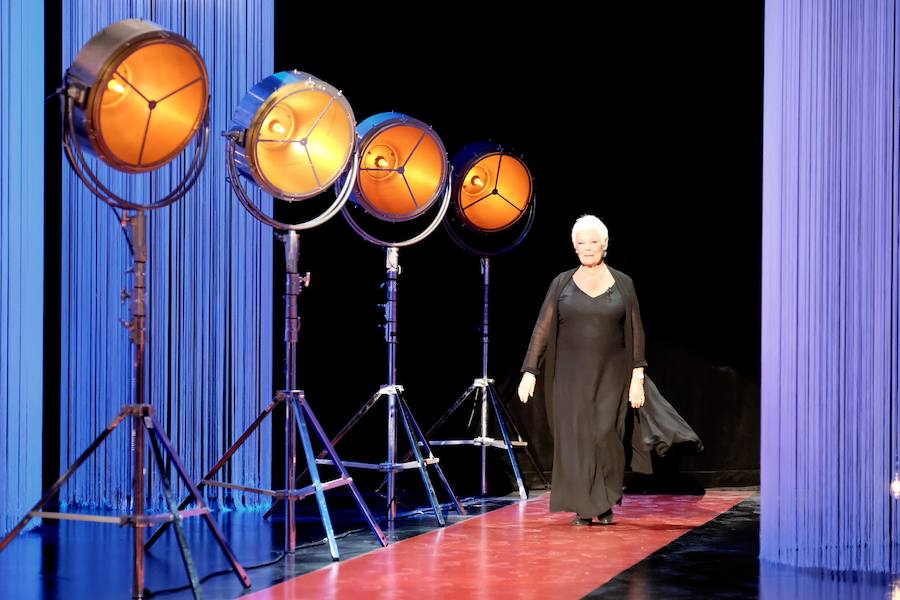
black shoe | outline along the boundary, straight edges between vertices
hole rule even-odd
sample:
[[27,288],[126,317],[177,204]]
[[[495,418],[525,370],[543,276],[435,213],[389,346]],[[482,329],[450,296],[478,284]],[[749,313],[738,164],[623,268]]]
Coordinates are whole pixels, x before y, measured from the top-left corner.
[[591,525],[592,519],[590,518],[584,518],[580,516],[576,516],[571,525],[578,526],[587,526]]
[[609,510],[602,514],[597,517],[600,524],[603,525],[609,525],[614,523],[613,512],[611,508]]

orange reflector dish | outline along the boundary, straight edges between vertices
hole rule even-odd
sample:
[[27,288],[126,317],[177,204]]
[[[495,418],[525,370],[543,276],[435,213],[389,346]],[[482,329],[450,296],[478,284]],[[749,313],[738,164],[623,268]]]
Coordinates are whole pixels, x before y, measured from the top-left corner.
[[332,185],[349,163],[355,144],[355,120],[351,107],[339,90],[309,74],[297,71],[285,71],[271,75],[255,85],[241,101],[232,120],[231,129],[244,131],[243,141],[236,149],[235,159],[240,172],[272,195],[285,200],[300,200],[317,195]]
[[116,22],[95,35],[80,51],[67,75],[68,93],[77,99],[74,120],[76,132],[96,156],[112,167],[123,172],[135,173],[153,170],[173,160],[188,144],[202,124],[207,112],[209,85],[205,63],[196,48],[185,38],[146,21],[132,19]]
[[360,165],[358,178],[351,199],[371,214],[383,220],[396,222],[410,220],[428,210],[438,199],[445,188],[448,165],[443,143],[431,127],[415,119],[399,113],[388,112],[374,115],[361,122],[357,128],[360,139]]
[[463,150],[454,159],[454,165],[459,175],[455,176],[455,210],[465,224],[477,230],[488,232],[502,230],[512,225],[524,215],[532,198],[532,178],[529,170],[522,160],[493,146],[480,144]]

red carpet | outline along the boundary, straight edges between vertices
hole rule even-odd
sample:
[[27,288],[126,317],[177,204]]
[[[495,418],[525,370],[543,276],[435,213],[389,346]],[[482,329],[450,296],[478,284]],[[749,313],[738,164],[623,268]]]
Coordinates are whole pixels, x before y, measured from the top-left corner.
[[253,600],[307,598],[422,600],[437,598],[531,599],[580,598],[688,531],[711,520],[751,495],[750,491],[709,490],[705,496],[626,496],[623,506],[615,508],[617,522],[610,526],[575,527],[569,524],[575,515],[567,513],[547,513],[549,495],[494,511],[333,565],[247,596]]

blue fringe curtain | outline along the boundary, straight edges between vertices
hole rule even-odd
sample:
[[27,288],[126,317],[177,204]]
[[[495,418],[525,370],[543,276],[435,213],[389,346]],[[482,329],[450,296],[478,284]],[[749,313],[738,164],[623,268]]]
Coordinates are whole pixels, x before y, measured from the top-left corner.
[[[272,233],[249,216],[231,195],[226,179],[223,132],[238,101],[255,82],[273,71],[273,0],[240,0],[198,1],[181,0],[80,2],[63,1],[63,66],[69,66],[80,49],[100,29],[125,17],[149,20],[190,38],[205,59],[211,82],[211,146],[202,176],[188,195],[171,207],[149,213],[149,289],[148,396],[189,473],[198,480],[271,399]],[[93,197],[66,166],[63,183],[61,363],[62,465],[69,465],[130,398],[130,350],[126,332],[117,320],[127,320],[127,306],[120,302],[119,292],[126,287],[130,256],[114,212]],[[129,430],[123,425],[63,489],[63,504],[123,508],[130,504],[131,462]],[[235,457],[220,478],[254,486],[270,487],[271,426],[268,422]],[[183,158],[147,177],[118,174],[93,161],[104,180],[126,198],[159,197],[173,186],[187,167]],[[224,507],[251,507],[265,504],[258,496],[209,489],[209,501]],[[163,507],[157,474],[150,485],[151,507]]]
[[900,504],[888,495],[888,484],[900,461],[900,215],[898,145],[900,138],[900,4],[899,0],[835,1],[767,0],[765,39],[762,388],[761,558],[774,562],[835,570],[900,572]]
[[0,537],[24,515],[41,493],[43,378],[43,250],[44,238],[43,135],[43,66],[44,59],[43,36],[43,3],[2,0],[0,4]]

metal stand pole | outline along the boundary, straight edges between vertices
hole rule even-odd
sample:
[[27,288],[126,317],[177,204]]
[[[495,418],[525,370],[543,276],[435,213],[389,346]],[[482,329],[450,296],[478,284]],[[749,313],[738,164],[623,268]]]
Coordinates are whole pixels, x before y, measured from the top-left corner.
[[[482,379],[488,381],[489,322],[490,278],[490,259],[484,256],[481,260],[481,270],[483,277],[483,310],[482,333]],[[488,439],[488,396],[483,392],[481,406],[481,439]],[[481,495],[487,495],[487,445],[481,445]],[[520,486],[520,493],[524,486]]]
[[[431,480],[426,468],[428,464],[433,464],[447,491],[460,514],[464,514],[464,510],[443,474],[437,459],[431,450],[402,395],[403,389],[398,383],[397,376],[398,277],[400,272],[398,247],[386,247],[387,300],[385,306],[385,337],[388,353],[388,382],[376,396],[387,396],[387,462],[379,465],[371,465],[386,471],[387,483],[387,519],[392,522],[396,519],[398,505],[396,495],[396,472],[410,468],[419,468],[429,498],[440,526],[445,523]],[[412,453],[416,459],[414,463],[397,463],[397,434],[398,408],[401,420],[409,438]],[[428,455],[425,459],[419,449],[420,444]],[[363,415],[372,404],[371,400],[363,410]],[[352,425],[353,421],[339,435],[344,434]],[[365,467],[362,462],[357,465]]]
[[[481,447],[481,494],[487,496],[487,448],[492,447],[506,450],[516,480],[520,498],[527,499],[527,493],[514,450],[515,446],[523,448],[545,485],[550,487],[535,456],[521,435],[495,390],[494,381],[488,375],[489,334],[490,324],[489,310],[490,306],[490,257],[481,257],[481,271],[483,278],[482,364],[482,376],[474,381],[469,387],[451,406],[448,410],[425,434],[426,439],[437,429],[469,398],[474,398],[477,406],[480,400],[480,435],[473,439],[445,440],[429,440],[432,446],[474,445]],[[489,412],[493,412],[501,432],[502,440],[497,440],[489,436]],[[508,424],[512,426],[517,440],[511,440],[508,431]]]
[[[132,287],[129,304],[130,318],[128,323],[129,335],[133,351],[132,396],[134,404],[145,405],[144,372],[146,317],[146,265],[147,259],[146,216],[142,211],[135,213],[127,219],[133,256],[132,275]],[[133,515],[138,518],[143,517],[145,491],[144,486],[145,468],[144,445],[144,424],[141,418],[132,418],[133,466]],[[133,544],[134,566],[133,597],[142,597],[144,586],[144,526],[135,526]]]
[[[387,443],[387,462],[392,465],[397,463],[397,399],[396,386],[398,385],[396,356],[397,348],[397,307],[398,277],[400,272],[399,259],[399,250],[395,247],[388,247],[386,251],[386,288],[385,321],[384,328],[387,345],[388,373],[386,388],[396,391],[387,394],[387,430],[388,434]],[[389,521],[395,521],[397,513],[396,488],[396,472],[392,469],[387,472],[387,516]],[[426,488],[429,488],[429,498],[433,495],[430,479],[426,476]]]
[[[299,338],[300,324],[298,306],[298,300],[304,286],[309,286],[309,274],[302,278],[298,271],[299,245],[299,235],[295,231],[280,236],[284,244],[285,256],[285,292],[284,296],[285,322],[284,338],[285,342],[285,390],[297,390],[296,346]],[[296,449],[296,421],[299,416],[295,412],[291,402],[286,402],[285,407],[286,412],[285,425],[285,498],[289,501],[285,503],[285,536],[284,551],[292,555],[296,550],[295,483],[297,454]]]
[[[84,521],[115,524],[134,528],[132,594],[133,598],[144,598],[145,565],[144,529],[160,523],[173,524],[176,529],[179,547],[195,598],[202,598],[199,581],[181,522],[186,517],[203,516],[236,575],[246,589],[251,585],[249,577],[229,547],[199,492],[187,474],[176,452],[155,419],[153,407],[146,403],[145,375],[146,299],[146,266],[148,254],[145,213],[136,211],[125,218],[133,255],[131,290],[122,297],[129,299],[130,320],[126,324],[133,349],[132,368],[132,397],[135,403],[123,406],[118,415],[46,492],[27,514],[0,543],[0,551],[7,547],[33,518]],[[121,423],[126,417],[130,417],[133,454],[132,509],[130,514],[115,516],[74,513],[43,512],[42,508],[53,499],[66,482]],[[169,509],[169,513],[145,515],[145,479],[148,475],[145,447],[145,435],[150,439],[155,461],[160,472]],[[175,509],[174,501],[168,502],[170,496],[165,465],[163,461],[163,450],[190,491],[197,508],[193,510]]]
[[[338,561],[340,557],[324,491],[347,485],[367,522],[383,547],[387,545],[387,540],[311,409],[302,390],[297,390],[297,347],[300,337],[300,322],[299,299],[302,292],[310,283],[309,272],[301,276],[298,270],[299,254],[299,234],[291,230],[278,238],[284,243],[286,268],[284,301],[285,313],[285,389],[277,392],[276,396],[238,438],[199,483],[197,487],[214,486],[238,490],[274,497],[276,501],[266,514],[267,518],[280,502],[284,501],[285,527],[284,552],[291,555],[297,548],[297,532],[295,503],[310,495],[315,495],[332,558]],[[285,406],[285,490],[274,490],[255,488],[213,480],[213,478],[280,403]],[[329,460],[323,462],[333,465],[341,473],[339,478],[322,483],[311,442],[308,423],[324,447],[320,457],[329,456]],[[297,476],[297,436],[298,432],[308,468]],[[162,524],[147,541],[146,548],[151,547],[167,529],[168,524]],[[309,471],[313,483],[298,489],[298,479]],[[192,498],[187,498],[179,506],[184,510],[190,503]]]

